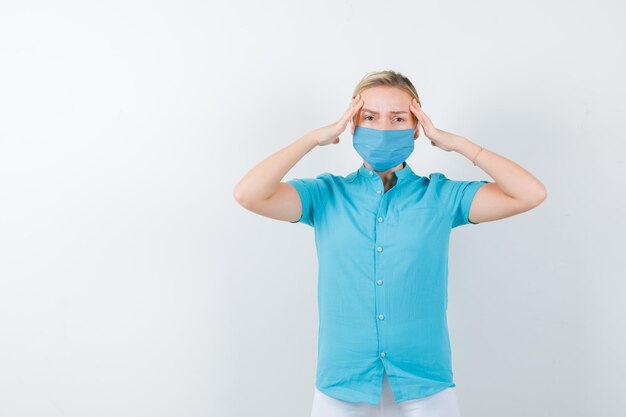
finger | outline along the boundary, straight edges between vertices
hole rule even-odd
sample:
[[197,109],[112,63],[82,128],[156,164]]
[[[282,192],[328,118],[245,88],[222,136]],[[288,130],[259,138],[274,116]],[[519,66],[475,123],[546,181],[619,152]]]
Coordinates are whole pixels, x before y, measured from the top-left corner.
[[353,109],[358,103],[358,102],[362,100],[360,94],[359,94],[354,97],[349,106],[349,109]]
[[410,110],[416,118],[417,119],[417,123],[416,127],[419,127],[420,123],[420,117],[419,113],[418,113],[416,108],[411,104],[409,108],[410,108]]
[[364,102],[361,98],[355,105],[353,108],[353,110],[351,113],[350,118],[352,121],[352,123],[353,127],[356,123],[355,120],[355,117],[358,113],[364,104]]
[[344,122],[346,120],[345,119],[349,118],[351,113],[352,113],[354,106],[354,104],[358,101],[359,97],[357,96],[353,98],[348,106],[342,115],[342,116],[340,119],[340,121]]
[[352,101],[342,118],[342,122],[347,122],[347,120],[352,118],[355,113],[356,107],[358,104],[363,102],[359,93]]
[[421,107],[418,102],[417,105],[412,104],[410,107],[414,113],[418,117],[422,124],[424,126],[428,127],[432,127],[432,122],[429,117],[425,114],[421,108]]
[[430,122],[430,120],[426,114],[424,112],[420,104],[414,98],[412,104],[416,110],[416,111],[425,121]]
[[424,121],[424,123],[428,125],[428,126],[432,126],[433,125],[431,120],[430,119],[424,112],[420,110],[420,113]]
[[412,112],[417,116],[415,117],[420,117],[423,113],[421,110],[421,108],[414,98],[410,104],[410,108]]

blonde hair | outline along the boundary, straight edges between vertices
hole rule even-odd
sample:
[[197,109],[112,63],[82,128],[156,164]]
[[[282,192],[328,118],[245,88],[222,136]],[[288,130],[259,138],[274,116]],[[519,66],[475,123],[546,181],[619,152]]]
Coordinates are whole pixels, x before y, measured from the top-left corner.
[[366,74],[357,85],[354,90],[352,98],[369,88],[380,86],[390,86],[398,88],[408,93],[412,97],[421,105],[417,91],[409,79],[398,72],[390,70],[386,70],[384,71],[375,71]]

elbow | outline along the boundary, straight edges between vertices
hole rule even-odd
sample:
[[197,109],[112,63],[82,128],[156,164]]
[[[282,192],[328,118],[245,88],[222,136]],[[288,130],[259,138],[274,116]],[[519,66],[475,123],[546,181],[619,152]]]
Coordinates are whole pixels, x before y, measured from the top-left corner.
[[546,187],[542,184],[539,190],[536,194],[530,201],[531,208],[537,207],[539,205],[547,198],[547,191]]
[[234,187],[233,192],[233,197],[237,203],[244,207],[248,206],[247,205],[247,200],[243,191],[238,185]]
[[541,187],[538,198],[538,204],[539,204],[544,201],[547,197],[547,187],[546,189],[545,185],[541,184]]
[[233,197],[238,204],[244,208],[248,210],[253,210],[253,207],[257,205],[256,203],[259,201],[257,197],[250,195],[250,193],[246,191],[240,186],[235,186],[232,192]]

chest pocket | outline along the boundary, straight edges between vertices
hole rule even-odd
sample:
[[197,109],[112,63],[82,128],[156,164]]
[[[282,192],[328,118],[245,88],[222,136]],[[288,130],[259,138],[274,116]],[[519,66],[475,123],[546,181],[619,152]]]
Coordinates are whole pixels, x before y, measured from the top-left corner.
[[392,210],[388,213],[387,217],[390,224],[406,226],[437,217],[440,213],[440,207],[436,206],[422,206],[418,207],[409,207],[400,209]]
[[442,236],[445,236],[445,213],[442,212],[440,207],[434,206],[427,206],[423,207],[413,207],[400,210],[393,215],[388,217],[387,228],[387,237],[391,239],[405,249],[418,251],[428,249],[439,245]]
[[435,206],[428,206],[424,207],[414,207],[405,209],[399,212],[395,218],[395,223],[402,229],[409,231],[426,233],[433,228],[433,227],[440,219],[440,208]]

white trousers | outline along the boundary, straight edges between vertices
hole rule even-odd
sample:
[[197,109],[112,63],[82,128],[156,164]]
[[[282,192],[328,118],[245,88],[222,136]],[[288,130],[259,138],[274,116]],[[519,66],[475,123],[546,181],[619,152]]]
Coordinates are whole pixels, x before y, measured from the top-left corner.
[[422,398],[396,403],[385,371],[380,403],[375,405],[365,402],[348,402],[328,396],[315,388],[311,417],[459,417],[459,407],[455,387],[449,387],[435,394]]

